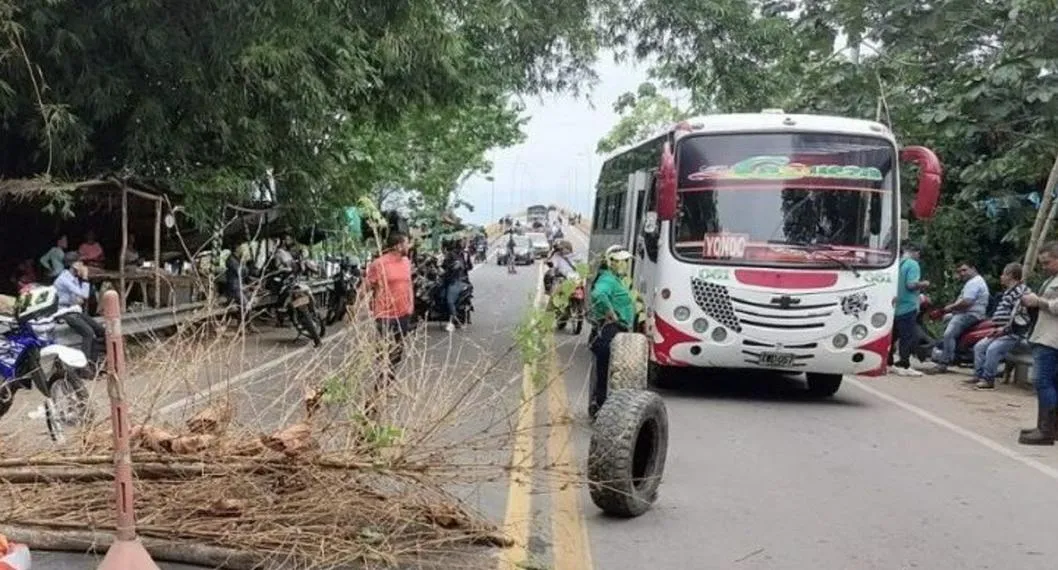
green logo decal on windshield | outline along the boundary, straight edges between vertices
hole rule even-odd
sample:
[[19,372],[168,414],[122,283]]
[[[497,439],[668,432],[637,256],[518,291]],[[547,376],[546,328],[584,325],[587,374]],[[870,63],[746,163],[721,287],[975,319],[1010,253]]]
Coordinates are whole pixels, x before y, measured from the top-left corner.
[[806,178],[825,178],[880,181],[884,178],[879,168],[850,165],[807,165],[799,163],[792,163],[789,157],[777,156],[761,156],[748,158],[732,166],[723,165],[706,167],[687,176],[690,180],[729,179],[786,180]]
[[706,280],[726,280],[730,279],[730,274],[728,269],[722,268],[710,268],[706,269],[701,269],[698,275],[699,279]]
[[888,283],[892,283],[892,277],[890,273],[886,271],[882,272],[877,272],[863,273],[862,277],[864,281],[870,284]]

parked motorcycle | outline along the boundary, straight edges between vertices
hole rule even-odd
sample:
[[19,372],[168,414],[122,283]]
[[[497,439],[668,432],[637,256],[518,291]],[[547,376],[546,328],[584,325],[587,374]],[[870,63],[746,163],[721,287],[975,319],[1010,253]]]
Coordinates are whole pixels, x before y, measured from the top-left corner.
[[[414,307],[414,319],[416,323],[425,322],[449,322],[449,317],[444,296],[444,276],[437,258],[433,256],[423,256],[418,259],[415,266],[413,277],[413,285],[415,298]],[[464,325],[471,324],[471,315],[474,310],[472,299],[474,290],[473,285],[467,280],[465,288],[459,297],[456,304],[457,320]]]
[[331,259],[339,264],[340,269],[333,282],[328,300],[328,306],[326,324],[332,325],[343,319],[349,306],[355,305],[357,292],[362,278],[362,272],[360,268],[359,258],[345,256],[339,259]]
[[[931,334],[925,325],[926,319],[933,321],[942,321],[945,315],[942,309],[933,305],[929,296],[920,295],[920,310],[918,315],[919,337],[919,343],[913,352],[920,361],[928,361],[938,359],[942,351],[942,337],[937,337]],[[953,366],[973,368],[974,362],[974,345],[981,340],[998,333],[1003,327],[994,323],[991,319],[986,318],[964,331],[957,341]],[[994,302],[989,305],[990,309],[994,306]]]
[[294,325],[299,337],[303,335],[311,340],[316,348],[322,345],[322,338],[325,333],[325,324],[319,313],[318,305],[306,278],[308,273],[315,273],[317,269],[312,261],[304,261],[297,264],[294,271],[278,275],[272,279],[279,280],[278,293],[281,304],[279,310],[285,313]]
[[89,395],[82,378],[82,373],[88,366],[87,358],[81,350],[57,344],[54,337],[57,320],[65,314],[80,308],[59,309],[55,287],[36,287],[18,298],[14,319],[0,316],[0,323],[9,329],[0,335],[0,418],[8,412],[18,391],[25,389],[37,389],[45,398],[45,418],[50,439],[59,444],[65,441],[65,425],[74,425],[90,419]]

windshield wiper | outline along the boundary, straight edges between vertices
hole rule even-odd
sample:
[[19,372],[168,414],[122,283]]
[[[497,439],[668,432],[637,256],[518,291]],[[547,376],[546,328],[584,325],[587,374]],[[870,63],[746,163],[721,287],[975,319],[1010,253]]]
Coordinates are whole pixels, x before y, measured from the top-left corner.
[[[780,243],[804,248],[809,253],[817,254],[838,265],[844,269],[851,271],[855,277],[859,278],[861,273],[852,265],[844,260],[827,252],[835,249],[832,245],[826,244],[816,244],[804,242],[789,241],[779,242]],[[770,240],[769,243],[777,243]]]

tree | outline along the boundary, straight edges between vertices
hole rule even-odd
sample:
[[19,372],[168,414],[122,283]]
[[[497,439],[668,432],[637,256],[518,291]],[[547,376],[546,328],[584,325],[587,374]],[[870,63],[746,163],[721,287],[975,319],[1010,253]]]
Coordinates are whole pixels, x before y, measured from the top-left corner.
[[642,83],[636,93],[624,93],[614,104],[614,111],[622,115],[621,119],[597,145],[597,152],[606,153],[646,138],[655,133],[662,128],[688,116],[683,112],[665,96],[659,93],[653,83]]
[[[625,54],[653,62],[650,74],[665,86],[690,91],[692,112],[751,111],[778,106],[789,112],[815,112],[878,120],[890,124],[900,142],[932,146],[945,164],[945,181],[942,204],[934,221],[912,224],[912,235],[926,242],[925,267],[933,283],[951,282],[948,270],[958,256],[974,259],[985,274],[996,276],[1004,263],[1021,259],[1034,217],[1031,195],[1054,191],[1045,184],[1058,150],[1058,17],[1052,0],[943,0],[934,3],[911,0],[808,0],[798,3],[763,0],[689,0],[677,4],[651,0],[625,0],[606,17]],[[913,187],[906,178],[904,189]]]
[[[300,0],[146,2],[135,0],[0,0],[0,32],[6,40],[0,67],[0,178],[45,177],[81,179],[112,173],[167,181],[206,211],[225,200],[238,199],[254,183],[272,171],[283,202],[295,208],[316,208],[344,202],[376,187],[386,178],[350,180],[346,168],[362,149],[347,144],[366,142],[378,158],[377,138],[395,141],[384,133],[395,129],[415,138],[418,150],[435,150],[468,123],[465,114],[484,110],[493,120],[512,120],[507,95],[576,88],[590,77],[597,42],[589,0],[515,0],[498,4],[484,0],[439,0],[307,2]],[[416,165],[415,185],[427,192],[446,191],[458,152],[423,167],[413,148],[397,162]],[[403,155],[407,146],[387,146],[382,154]],[[463,166],[468,170],[481,167],[479,156]],[[461,135],[479,140],[477,132],[463,128]],[[412,127],[410,113],[426,124]],[[480,141],[499,140],[489,132]],[[350,128],[364,137],[349,137]]]

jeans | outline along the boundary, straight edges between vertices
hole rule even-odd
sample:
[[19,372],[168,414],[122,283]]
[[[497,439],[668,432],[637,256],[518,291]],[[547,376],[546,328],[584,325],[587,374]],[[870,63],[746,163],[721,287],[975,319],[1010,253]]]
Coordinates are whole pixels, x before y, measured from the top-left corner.
[[975,377],[990,382],[994,381],[998,366],[1006,356],[1020,341],[1020,337],[1013,335],[1005,335],[1005,336],[984,338],[974,345],[974,361]]
[[404,340],[410,331],[410,320],[407,316],[399,318],[386,318],[376,319],[376,330],[382,338],[383,342],[387,344],[387,357],[384,364],[383,380],[387,383],[394,381],[396,368],[403,359],[404,347]]
[[83,352],[90,363],[98,363],[100,356],[100,347],[104,344],[105,336],[105,328],[95,320],[82,313],[70,313],[62,316],[62,320],[64,320],[69,327],[81,337]]
[[956,348],[959,337],[967,330],[976,324],[982,319],[979,316],[967,313],[961,313],[953,316],[949,322],[943,336],[942,347],[942,355],[938,364],[948,365],[954,362]]
[[463,281],[455,281],[447,286],[445,290],[445,298],[446,306],[449,318],[452,322],[456,322],[459,316],[457,310],[457,305],[459,297],[467,287]]
[[590,344],[590,349],[595,358],[595,384],[591,394],[590,410],[593,415],[606,401],[608,389],[608,376],[611,357],[611,348],[614,337],[621,332],[627,331],[620,323],[602,323]]
[[1056,374],[1058,374],[1058,349],[1048,346],[1033,343],[1032,347],[1033,363],[1033,383],[1036,390],[1039,404],[1042,408],[1048,410],[1058,407],[1058,387],[1056,387]]
[[896,316],[893,323],[894,343],[899,345],[897,365],[904,368],[910,367],[910,356],[914,348],[919,341],[917,317],[918,313],[916,311],[905,314]]

